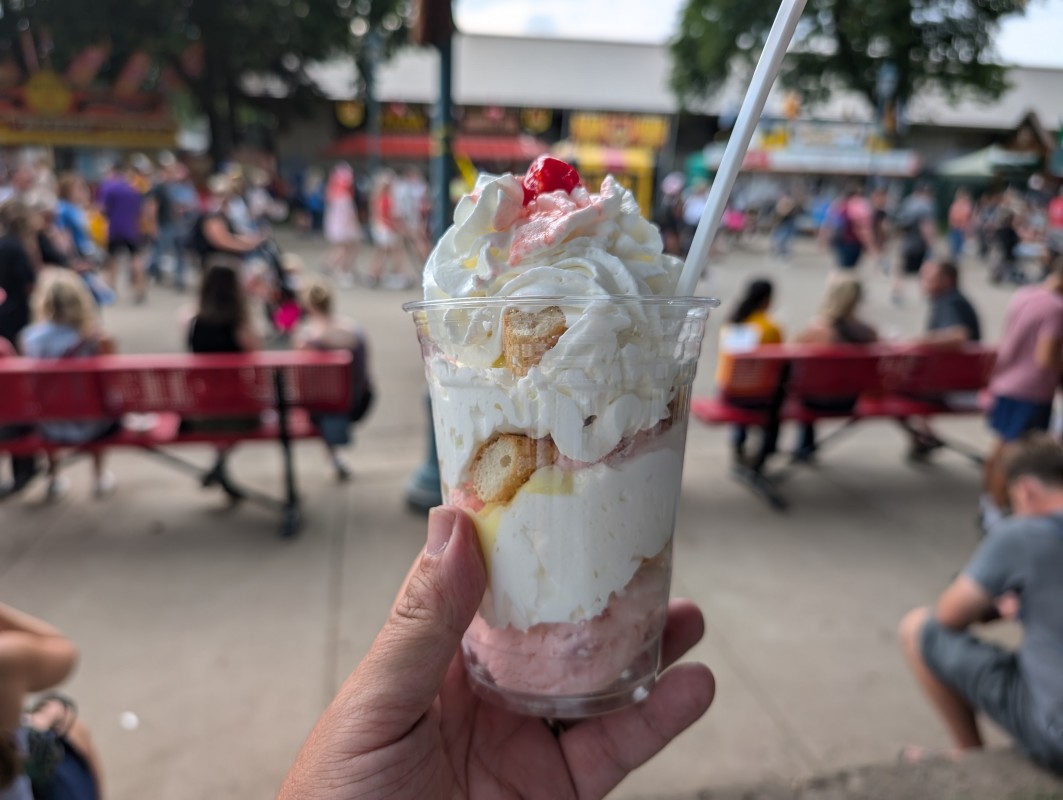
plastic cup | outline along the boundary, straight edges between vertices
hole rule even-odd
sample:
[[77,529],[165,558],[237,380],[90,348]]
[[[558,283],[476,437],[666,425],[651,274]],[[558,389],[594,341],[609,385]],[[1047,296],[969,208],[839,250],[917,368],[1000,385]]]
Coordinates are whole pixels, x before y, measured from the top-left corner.
[[709,311],[717,302],[708,298],[533,298],[513,297],[408,303],[416,324],[430,389],[444,501],[463,508],[476,524],[488,571],[488,588],[478,613],[463,639],[465,663],[472,687],[481,697],[511,710],[535,716],[570,719],[610,712],[644,698],[656,679],[670,586],[673,534],[681,481],[690,393]]

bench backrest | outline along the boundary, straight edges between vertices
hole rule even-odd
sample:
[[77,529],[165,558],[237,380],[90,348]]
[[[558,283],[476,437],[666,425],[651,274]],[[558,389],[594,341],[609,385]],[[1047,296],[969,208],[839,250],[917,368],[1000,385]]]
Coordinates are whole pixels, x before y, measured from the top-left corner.
[[987,386],[996,361],[996,352],[989,348],[973,345],[957,350],[928,350],[904,353],[888,353],[883,356],[881,367],[884,389],[892,393],[915,396],[931,396],[954,392],[979,391]]
[[803,349],[792,361],[789,388],[790,394],[802,398],[813,398],[819,400],[844,399],[854,398],[861,394],[878,391],[881,387],[880,356],[875,352],[869,352],[867,348],[847,347],[840,347]]
[[250,354],[200,355],[119,355],[57,360],[0,359],[0,423],[24,423],[54,420],[113,419],[127,413],[169,412],[201,417],[253,415],[278,405],[275,380],[280,376],[288,405],[315,411],[348,411],[351,404],[351,353],[332,351],[328,352],[266,352]]
[[732,378],[724,394],[737,397],[768,397],[779,384],[784,368],[789,370],[787,385],[789,394],[803,398],[825,399],[854,397],[866,393],[885,392],[918,396],[938,395],[950,392],[975,391],[986,388],[995,362],[995,350],[973,344],[959,349],[901,349],[888,345],[867,346],[768,345],[747,353],[734,354]]

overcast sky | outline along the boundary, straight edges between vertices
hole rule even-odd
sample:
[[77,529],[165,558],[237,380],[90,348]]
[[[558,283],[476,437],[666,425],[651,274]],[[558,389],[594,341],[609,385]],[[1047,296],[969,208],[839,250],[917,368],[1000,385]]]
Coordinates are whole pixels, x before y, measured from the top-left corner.
[[[455,5],[458,27],[464,32],[515,35],[530,35],[643,42],[660,42],[670,37],[674,31],[684,0],[456,0]],[[1017,65],[1063,67],[1063,0],[1031,0],[1025,17],[1009,20],[1003,25],[996,45],[1003,61]]]

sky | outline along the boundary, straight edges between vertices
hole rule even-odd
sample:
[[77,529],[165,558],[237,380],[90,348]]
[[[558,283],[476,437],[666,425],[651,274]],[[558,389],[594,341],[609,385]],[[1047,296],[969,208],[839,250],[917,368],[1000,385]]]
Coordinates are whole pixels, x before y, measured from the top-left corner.
[[[684,0],[455,0],[456,23],[462,32],[641,42],[663,42],[673,34]],[[1025,17],[1006,20],[995,44],[1002,60],[1013,65],[1063,67],[1063,49],[1059,45],[1063,27],[1063,0],[1031,0]]]

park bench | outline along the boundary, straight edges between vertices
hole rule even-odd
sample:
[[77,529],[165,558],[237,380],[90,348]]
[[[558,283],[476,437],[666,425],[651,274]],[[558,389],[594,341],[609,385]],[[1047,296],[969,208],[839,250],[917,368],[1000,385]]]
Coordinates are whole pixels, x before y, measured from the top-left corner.
[[[278,442],[283,456],[284,497],[280,499],[224,481],[221,486],[233,500],[246,499],[278,509],[282,514],[281,536],[295,536],[301,524],[291,441],[318,435],[309,415],[313,412],[348,412],[351,405],[351,355],[347,352],[297,352],[205,355],[117,355],[55,360],[0,358],[0,426],[32,425],[51,421],[124,420],[128,423],[113,435],[80,447],[57,446],[34,432],[0,441],[0,451],[16,455],[51,453],[61,456],[121,447],[137,448],[208,482],[211,472],[172,452],[178,445],[195,444],[228,447],[244,442]],[[228,431],[183,430],[181,418],[243,417],[251,420],[250,430]]]
[[[851,432],[862,421],[887,418],[913,434],[912,420],[939,416],[983,413],[977,394],[986,388],[995,360],[995,351],[975,344],[953,349],[881,344],[872,346],[769,345],[733,355],[734,365],[726,395],[692,400],[691,410],[695,418],[708,425],[743,425],[764,428],[786,422],[815,423],[824,420],[843,420],[842,425],[817,440],[817,450]],[[749,469],[737,464],[734,475],[779,511],[788,505],[776,486],[782,477],[801,462],[795,455],[782,469],[770,474],[762,463]],[[981,455],[963,442],[937,437],[943,446],[981,464]]]

